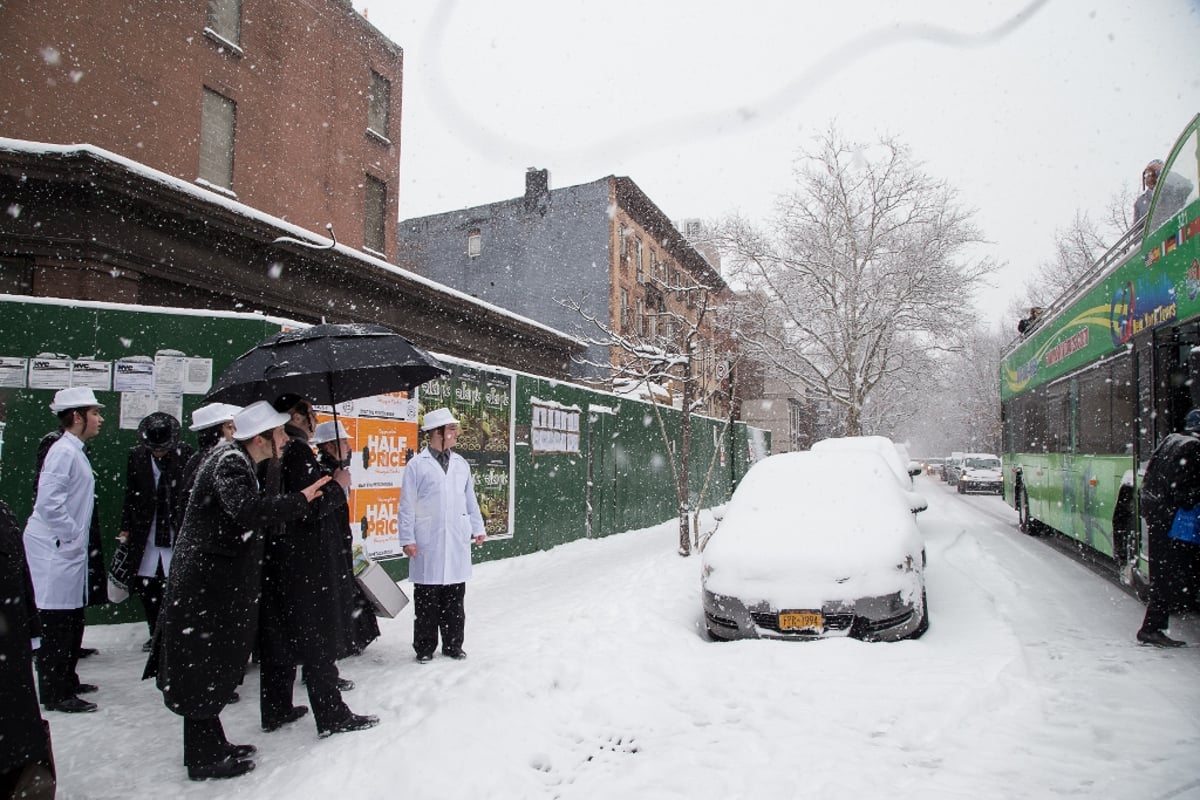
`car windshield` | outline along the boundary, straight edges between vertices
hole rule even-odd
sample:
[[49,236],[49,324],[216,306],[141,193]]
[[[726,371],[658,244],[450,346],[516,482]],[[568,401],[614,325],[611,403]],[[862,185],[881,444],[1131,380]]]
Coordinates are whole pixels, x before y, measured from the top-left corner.
[[1001,469],[1001,463],[999,458],[971,458],[966,460],[965,467],[976,469]]

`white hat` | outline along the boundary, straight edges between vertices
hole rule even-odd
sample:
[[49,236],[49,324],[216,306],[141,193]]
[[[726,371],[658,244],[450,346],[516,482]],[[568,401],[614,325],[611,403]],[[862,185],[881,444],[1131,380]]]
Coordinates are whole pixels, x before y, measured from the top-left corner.
[[339,419],[336,421],[327,421],[318,424],[310,441],[313,445],[317,445],[341,439],[350,439],[349,435]]
[[192,431],[199,431],[232,421],[237,413],[242,410],[241,406],[222,403],[211,403],[197,408],[192,414],[192,424],[188,429]]
[[49,407],[52,412],[57,414],[71,409],[93,407],[105,407],[96,399],[93,389],[84,387],[72,387],[62,389],[58,391]]
[[235,428],[234,439],[238,441],[246,441],[260,434],[283,425],[290,420],[290,415],[275,411],[271,404],[265,401],[258,401],[247,406],[235,415],[234,420]]
[[442,407],[426,413],[421,428],[422,431],[427,431],[451,424],[459,424],[459,420],[455,418],[449,408]]

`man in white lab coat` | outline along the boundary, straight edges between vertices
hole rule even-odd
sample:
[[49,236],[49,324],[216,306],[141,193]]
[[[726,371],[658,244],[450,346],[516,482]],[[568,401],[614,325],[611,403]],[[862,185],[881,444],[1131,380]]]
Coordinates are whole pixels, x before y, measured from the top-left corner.
[[410,560],[409,577],[414,585],[414,630],[413,645],[418,663],[429,663],[437,647],[440,630],[443,654],[454,659],[463,659],[465,583],[471,576],[471,543],[481,544],[487,535],[473,485],[470,468],[465,459],[451,451],[459,436],[459,423],[448,408],[439,408],[425,414],[421,430],[428,433],[427,447],[405,464],[398,515],[399,543]]
[[58,391],[49,409],[59,416],[63,434],[48,450],[38,480],[37,498],[24,532],[24,546],[42,628],[42,640],[36,656],[40,700],[46,709],[70,713],[95,711],[98,706],[77,696],[82,691],[95,691],[91,684],[79,684],[75,671],[85,623],[84,609],[88,603],[88,561],[89,539],[95,503],[95,477],[83,446],[99,433],[103,420],[99,410],[102,406],[90,388],[73,387]]

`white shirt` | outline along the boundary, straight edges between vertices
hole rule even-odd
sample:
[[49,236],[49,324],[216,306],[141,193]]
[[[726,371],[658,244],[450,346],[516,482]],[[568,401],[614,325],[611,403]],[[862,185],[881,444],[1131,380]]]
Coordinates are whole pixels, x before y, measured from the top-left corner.
[[83,608],[87,602],[87,569],[90,526],[95,500],[95,476],[80,439],[70,432],[65,432],[48,450],[39,478],[37,498],[24,532],[24,545],[35,593],[36,604],[39,609],[59,610]]

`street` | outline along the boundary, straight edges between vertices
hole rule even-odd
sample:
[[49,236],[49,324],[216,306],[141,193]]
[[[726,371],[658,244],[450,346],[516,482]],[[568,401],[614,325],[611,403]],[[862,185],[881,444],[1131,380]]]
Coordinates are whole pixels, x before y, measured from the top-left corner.
[[81,678],[100,684],[98,714],[50,714],[63,798],[179,796],[237,798],[411,797],[428,798],[876,798],[1200,797],[1200,628],[1194,618],[1173,625],[1172,632],[1194,645],[1171,653],[1137,645],[1133,640],[1144,606],[1129,594],[1039,540],[1018,533],[1015,513],[994,496],[962,496],[932,478],[920,477],[916,486],[930,501],[919,521],[927,540],[931,628],[923,639],[886,645],[839,640],[803,644],[766,641],[711,643],[701,635],[698,560],[675,555],[673,523],[477,567],[467,592],[467,660],[415,665],[411,645],[411,610],[380,624],[384,634],[362,656],[341,662],[341,673],[358,684],[345,698],[355,712],[381,715],[377,729],[318,740],[311,716],[270,735],[257,729],[257,670],[248,670],[240,701],[222,716],[230,740],[258,745],[258,769],[246,777],[212,784],[189,783],[181,763],[180,726],[150,682],[141,682],[143,624],[90,628],[85,639],[102,653],[81,663]]

